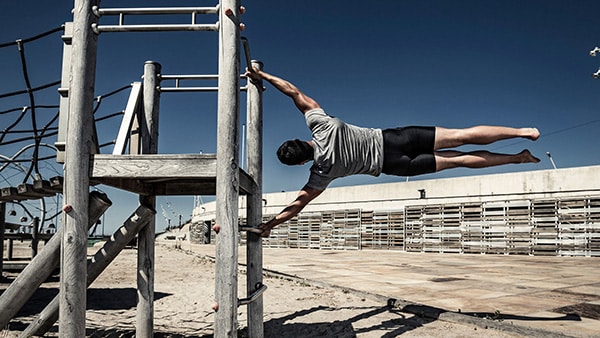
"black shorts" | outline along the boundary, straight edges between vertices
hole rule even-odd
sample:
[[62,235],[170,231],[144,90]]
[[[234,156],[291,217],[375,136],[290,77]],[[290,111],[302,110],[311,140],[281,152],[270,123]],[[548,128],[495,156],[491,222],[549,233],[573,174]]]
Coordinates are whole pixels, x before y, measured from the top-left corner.
[[382,171],[384,174],[402,176],[411,176],[435,172],[436,170],[436,165],[434,153],[435,131],[435,127],[408,126],[399,128],[387,129],[383,130],[384,156],[383,167]]

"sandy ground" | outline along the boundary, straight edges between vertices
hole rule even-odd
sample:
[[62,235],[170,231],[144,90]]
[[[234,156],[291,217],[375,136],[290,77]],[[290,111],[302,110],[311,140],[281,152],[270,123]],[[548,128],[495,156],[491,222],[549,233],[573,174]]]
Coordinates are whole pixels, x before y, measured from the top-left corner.
[[[274,276],[267,276],[264,281],[268,288],[264,295],[264,319],[265,337],[483,337],[497,338],[504,337],[522,337],[515,334],[466,323],[451,322],[410,314],[389,306],[385,302],[356,294],[347,290],[312,286],[300,281],[289,280]],[[214,263],[204,257],[177,249],[172,242],[157,245],[155,272],[155,337],[212,337],[214,314],[211,306],[214,301]],[[136,297],[136,250],[130,248],[124,250],[108,269],[94,282],[88,292],[87,337],[135,337]],[[36,293],[25,307],[8,326],[0,330],[0,338],[17,337],[42,307],[57,294],[59,276],[52,276]],[[244,306],[239,308],[239,337],[246,337],[246,310]],[[245,297],[245,275],[240,272],[239,281],[240,297]],[[5,289],[13,276],[5,272],[0,289]],[[57,337],[59,328],[55,325],[46,337]]]

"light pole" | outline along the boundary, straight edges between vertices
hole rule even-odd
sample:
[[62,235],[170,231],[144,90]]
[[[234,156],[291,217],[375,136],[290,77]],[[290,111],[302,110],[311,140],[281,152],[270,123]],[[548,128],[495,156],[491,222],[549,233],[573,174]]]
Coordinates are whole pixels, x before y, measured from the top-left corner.
[[558,169],[557,168],[550,153],[551,152],[546,152],[546,154],[549,158],[554,169]]

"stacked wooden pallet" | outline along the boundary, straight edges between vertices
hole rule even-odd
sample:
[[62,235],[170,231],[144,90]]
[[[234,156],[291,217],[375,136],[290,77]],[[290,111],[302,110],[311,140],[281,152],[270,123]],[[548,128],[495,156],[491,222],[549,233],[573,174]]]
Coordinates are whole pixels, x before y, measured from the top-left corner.
[[532,216],[532,225],[533,227],[531,233],[532,247],[531,254],[538,256],[556,256],[558,249],[558,217],[556,208],[557,200],[541,200],[533,200],[531,208]]
[[423,225],[424,221],[421,217],[423,213],[423,207],[419,206],[406,206],[405,209],[405,250],[408,252],[422,252],[423,248]]
[[532,225],[531,218],[531,203],[528,199],[521,201],[511,201],[507,202],[506,213],[507,231],[505,235],[507,240],[507,244],[506,253],[511,254],[530,254],[532,245],[531,236]]
[[559,255],[566,256],[582,256],[589,255],[589,248],[587,244],[589,242],[588,223],[588,217],[589,211],[587,199],[578,199],[576,200],[562,200],[558,201],[557,209],[558,217],[558,233]]
[[482,225],[483,209],[482,203],[470,203],[462,205],[462,211],[461,209],[462,218],[460,222],[460,229],[462,236],[461,244],[463,253],[479,253],[483,252],[484,245],[483,238],[483,227]]
[[589,211],[588,228],[590,232],[589,252],[590,256],[594,256],[596,257],[600,256],[600,198],[589,198]]

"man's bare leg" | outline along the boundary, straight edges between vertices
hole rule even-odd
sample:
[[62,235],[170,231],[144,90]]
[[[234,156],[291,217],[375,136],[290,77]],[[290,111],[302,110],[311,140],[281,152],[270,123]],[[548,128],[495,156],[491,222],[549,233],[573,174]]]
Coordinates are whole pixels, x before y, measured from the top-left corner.
[[540,134],[537,128],[515,128],[499,126],[477,126],[463,129],[449,129],[441,127],[436,127],[436,133],[434,147],[435,150],[447,148],[451,148],[467,144],[475,144],[480,145],[489,144],[501,140],[520,137],[529,139],[534,141],[538,139]]
[[482,151],[464,152],[449,150],[435,152],[436,166],[436,171],[440,171],[446,169],[461,167],[470,168],[483,168],[508,164],[533,163],[537,163],[541,161],[532,155],[528,150],[524,150],[517,154],[504,154],[494,153],[487,151]]

